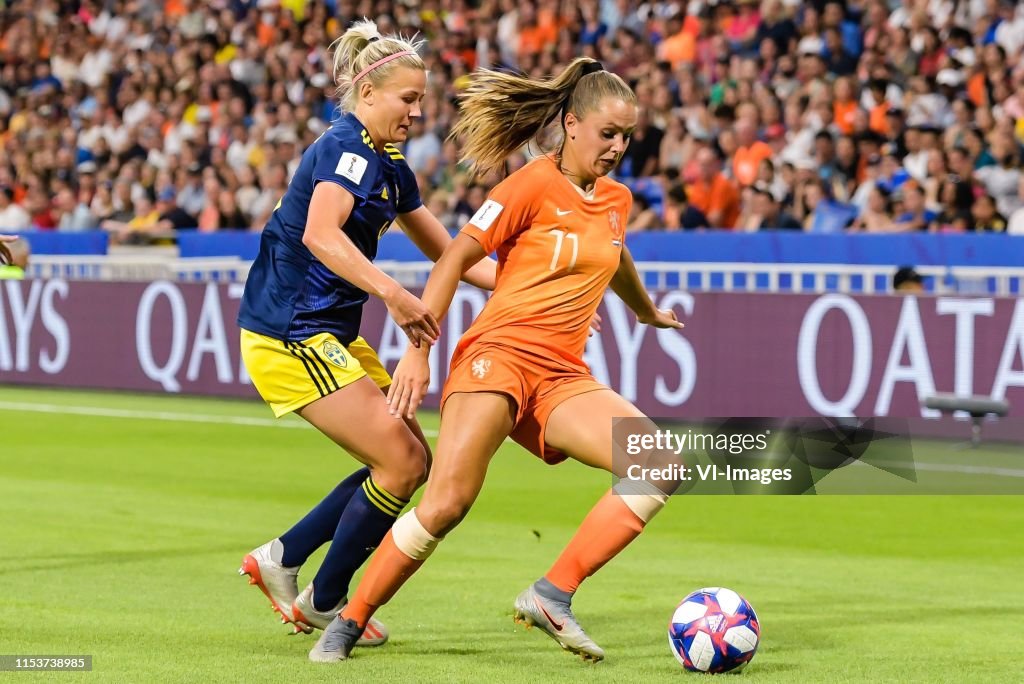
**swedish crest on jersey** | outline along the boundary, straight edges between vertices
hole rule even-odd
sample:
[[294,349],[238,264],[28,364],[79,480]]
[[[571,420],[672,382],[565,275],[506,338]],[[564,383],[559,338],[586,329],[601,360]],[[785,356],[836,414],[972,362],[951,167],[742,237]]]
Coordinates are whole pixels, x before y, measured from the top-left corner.
[[323,347],[324,356],[332,363],[342,368],[346,368],[348,364],[347,356],[341,346],[331,341],[326,341]]

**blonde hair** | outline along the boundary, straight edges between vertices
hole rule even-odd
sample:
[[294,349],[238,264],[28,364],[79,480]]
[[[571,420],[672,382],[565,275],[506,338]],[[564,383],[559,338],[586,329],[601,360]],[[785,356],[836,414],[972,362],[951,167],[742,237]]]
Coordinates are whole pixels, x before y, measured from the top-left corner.
[[[605,97],[614,97],[634,105],[637,101],[636,95],[618,75],[602,70],[599,62],[589,58],[577,58],[559,75],[553,79],[541,80],[488,70],[480,70],[473,75],[471,83],[460,97],[461,117],[449,137],[462,139],[463,147],[462,162],[470,162],[472,171],[478,174],[485,174],[500,168],[507,156],[532,140],[557,118],[563,127],[565,114],[571,112],[580,119],[598,108]],[[564,138],[558,144],[560,154]]]
[[333,65],[334,81],[337,87],[336,94],[343,111],[352,112],[358,101],[358,85],[354,80],[364,69],[385,58],[404,52],[412,53],[397,58],[370,71],[360,80],[368,80],[375,86],[381,85],[396,68],[403,67],[426,70],[426,66],[417,51],[426,41],[408,40],[397,35],[382,36],[373,20],[364,19],[356,22],[329,47],[334,52]]

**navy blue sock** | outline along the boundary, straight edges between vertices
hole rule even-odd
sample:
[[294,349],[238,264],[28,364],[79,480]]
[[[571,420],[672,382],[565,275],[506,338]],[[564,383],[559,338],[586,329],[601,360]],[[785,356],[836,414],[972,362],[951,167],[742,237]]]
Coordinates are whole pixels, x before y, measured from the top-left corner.
[[321,546],[333,538],[340,519],[352,496],[363,482],[369,477],[369,469],[364,467],[354,473],[337,485],[334,490],[302,519],[280,537],[284,550],[281,564],[286,567],[293,567],[301,565]]
[[374,483],[372,477],[366,479],[351,499],[340,519],[333,541],[321,566],[313,580],[313,599],[314,609],[323,612],[334,608],[347,593],[353,575],[369,557],[382,540],[408,502],[388,493]]

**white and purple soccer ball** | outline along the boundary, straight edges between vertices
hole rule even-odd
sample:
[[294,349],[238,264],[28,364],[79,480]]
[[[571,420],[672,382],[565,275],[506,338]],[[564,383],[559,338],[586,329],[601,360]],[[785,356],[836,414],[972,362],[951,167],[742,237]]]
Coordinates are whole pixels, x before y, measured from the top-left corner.
[[737,593],[729,589],[715,587],[701,589],[690,594],[678,605],[671,618],[668,628],[669,645],[678,662],[689,671],[704,673],[722,673],[743,668],[753,657],[758,647],[760,638],[760,627],[758,619],[751,605]]

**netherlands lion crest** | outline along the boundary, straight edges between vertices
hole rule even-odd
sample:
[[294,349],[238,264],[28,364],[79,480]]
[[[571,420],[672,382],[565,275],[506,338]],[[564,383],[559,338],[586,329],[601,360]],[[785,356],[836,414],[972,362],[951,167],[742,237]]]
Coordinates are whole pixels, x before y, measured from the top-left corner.
[[324,344],[323,351],[325,356],[329,361],[342,368],[347,368],[347,356],[341,347],[333,342],[328,341]]
[[484,378],[491,368],[492,362],[488,359],[477,359],[472,362],[471,369],[472,375],[477,378],[480,379]]

